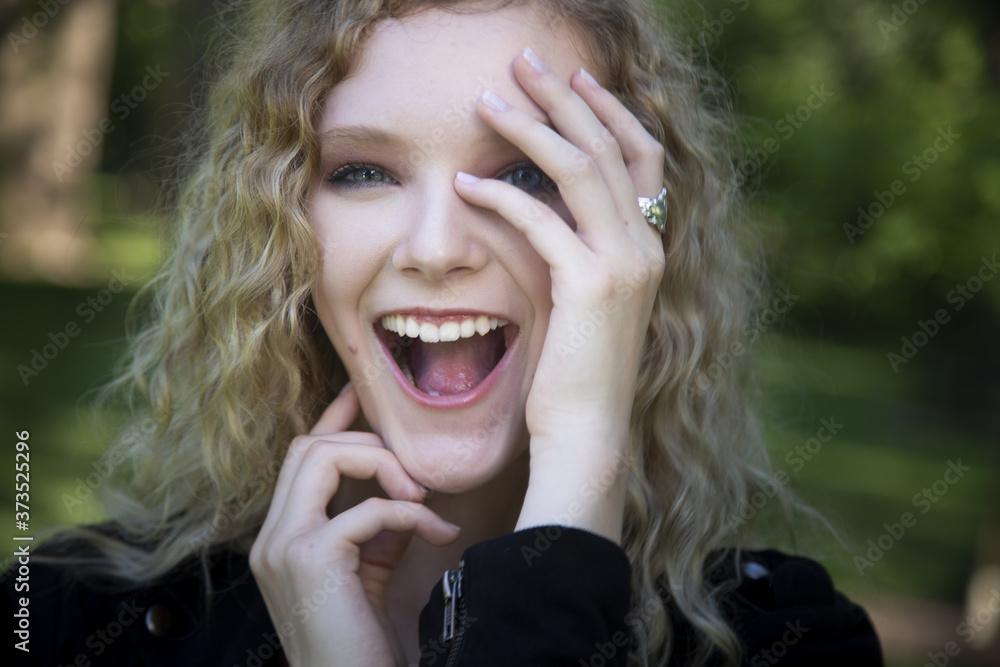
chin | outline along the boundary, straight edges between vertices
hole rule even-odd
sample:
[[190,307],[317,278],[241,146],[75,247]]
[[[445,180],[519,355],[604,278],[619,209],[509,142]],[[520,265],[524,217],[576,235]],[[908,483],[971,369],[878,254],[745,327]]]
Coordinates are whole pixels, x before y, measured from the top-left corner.
[[373,419],[371,424],[410,475],[427,488],[441,493],[456,494],[466,492],[486,484],[506,470],[526,451],[528,439],[524,421],[524,405],[516,405],[507,410],[487,409],[463,410],[461,415],[433,415],[422,420],[420,414],[414,414],[408,419],[398,419],[398,413],[389,412],[386,418]]

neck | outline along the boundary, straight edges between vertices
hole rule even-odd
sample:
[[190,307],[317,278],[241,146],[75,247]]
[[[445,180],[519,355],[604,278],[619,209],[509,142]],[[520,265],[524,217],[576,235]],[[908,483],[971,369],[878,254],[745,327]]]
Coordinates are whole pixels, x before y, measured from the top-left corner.
[[412,540],[395,572],[401,576],[393,578],[409,582],[409,577],[403,579],[402,569],[423,566],[435,573],[432,581],[415,583],[429,590],[424,584],[432,585],[443,574],[444,570],[456,568],[463,551],[472,545],[513,531],[522,508],[528,481],[528,452],[526,451],[497,476],[479,487],[462,493],[450,494],[431,491],[424,504],[444,519],[460,527],[462,532],[454,543],[445,547],[434,547],[420,540]]
[[446,570],[457,568],[463,552],[472,545],[513,531],[523,504],[528,482],[528,452],[526,451],[494,479],[470,491],[454,494],[431,492],[424,504],[444,519],[461,527],[461,531],[455,543],[442,547],[435,547],[417,539],[411,540],[403,556],[389,579],[386,590],[387,612],[399,635],[407,652],[408,664],[416,664],[424,647],[419,647],[418,626],[420,613],[433,589]]

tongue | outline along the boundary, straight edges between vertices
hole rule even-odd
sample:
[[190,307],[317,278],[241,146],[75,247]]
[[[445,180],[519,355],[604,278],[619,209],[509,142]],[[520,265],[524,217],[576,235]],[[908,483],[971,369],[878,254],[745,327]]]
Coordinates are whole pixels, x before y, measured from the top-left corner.
[[503,353],[503,334],[499,328],[484,336],[476,335],[450,342],[427,343],[417,340],[413,344],[409,362],[416,386],[426,394],[450,395],[470,391],[482,382],[497,364]]

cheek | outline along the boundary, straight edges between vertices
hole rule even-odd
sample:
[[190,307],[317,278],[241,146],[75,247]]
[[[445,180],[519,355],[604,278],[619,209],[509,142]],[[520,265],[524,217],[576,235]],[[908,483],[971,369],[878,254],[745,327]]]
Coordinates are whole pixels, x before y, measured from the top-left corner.
[[575,233],[578,225],[562,199],[559,199],[552,202],[550,206],[566,223]]
[[360,253],[344,252],[344,239],[317,232],[317,239],[321,247],[321,264],[320,273],[312,289],[313,303],[323,328],[343,361],[350,364],[350,348],[356,347],[359,312],[358,305],[369,278],[363,274],[365,263],[360,260]]
[[378,219],[377,213],[380,209],[376,207],[340,202],[332,195],[320,193],[315,196],[309,215],[310,225],[325,262],[333,266],[356,265],[364,265],[368,257],[383,250],[386,241],[378,236],[371,218]]
[[320,208],[312,215],[311,224],[316,241],[320,249],[321,271],[314,291],[317,301],[338,306],[337,315],[341,315],[339,309],[345,306],[356,309],[360,297],[382,264],[381,258],[385,251],[384,244],[365,231],[365,226],[353,222],[349,215],[335,218],[329,210]]

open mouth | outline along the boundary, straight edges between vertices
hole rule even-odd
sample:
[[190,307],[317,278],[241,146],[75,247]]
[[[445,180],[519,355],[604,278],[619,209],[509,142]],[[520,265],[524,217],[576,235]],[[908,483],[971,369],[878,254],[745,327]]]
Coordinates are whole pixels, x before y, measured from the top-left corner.
[[480,314],[433,316],[398,313],[382,316],[375,324],[376,334],[403,377],[417,391],[429,397],[444,397],[468,394],[483,386],[501,364],[518,333],[518,326],[501,318]]

